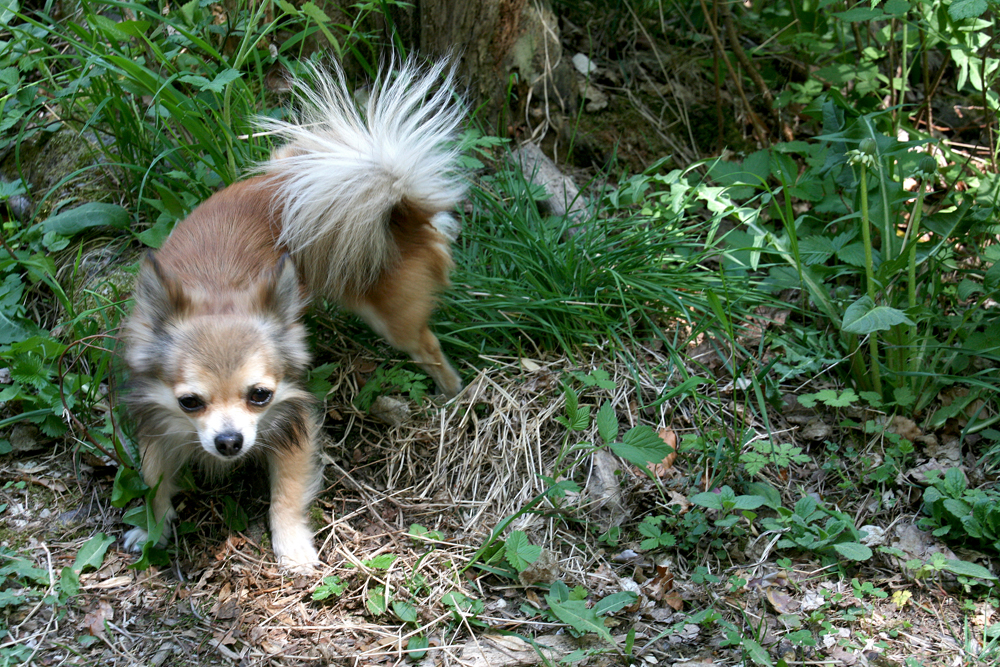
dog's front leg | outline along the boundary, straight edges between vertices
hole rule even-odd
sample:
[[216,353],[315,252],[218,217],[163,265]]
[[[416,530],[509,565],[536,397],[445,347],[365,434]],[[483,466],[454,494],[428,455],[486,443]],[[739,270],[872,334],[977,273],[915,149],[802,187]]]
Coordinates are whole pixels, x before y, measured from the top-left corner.
[[281,446],[270,448],[268,454],[270,469],[271,492],[270,523],[274,553],[280,565],[287,569],[302,573],[311,573],[320,562],[313,541],[313,536],[308,523],[308,507],[322,480],[322,472],[318,462],[316,447],[316,426],[310,422],[293,442],[284,442]]
[[[178,490],[176,474],[184,462],[177,452],[183,451],[171,442],[161,439],[148,441],[143,451],[142,460],[142,474],[147,485],[157,490],[151,504],[154,521],[163,524],[161,536],[157,546],[165,546],[171,533],[171,525],[176,515],[172,502],[172,498]],[[137,527],[125,532],[124,545],[126,549],[135,552],[141,552],[149,537],[147,530]]]

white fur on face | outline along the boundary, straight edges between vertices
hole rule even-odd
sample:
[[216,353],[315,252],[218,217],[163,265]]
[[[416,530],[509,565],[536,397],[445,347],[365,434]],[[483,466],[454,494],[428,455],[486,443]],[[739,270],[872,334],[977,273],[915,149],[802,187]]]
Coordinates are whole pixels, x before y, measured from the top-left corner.
[[[279,382],[270,370],[263,353],[252,353],[239,369],[228,377],[218,377],[209,369],[191,360],[183,366],[182,378],[172,389],[174,410],[187,418],[197,432],[199,442],[203,450],[212,457],[225,461],[234,461],[248,454],[256,443],[259,425],[266,412],[277,402]],[[242,446],[239,452],[231,457],[220,453],[216,446],[216,437],[227,433],[239,433],[242,437]],[[254,388],[266,389],[272,392],[272,399],[264,406],[252,405],[247,398]],[[204,404],[203,408],[193,412],[183,411],[178,402],[183,396],[197,396]]]

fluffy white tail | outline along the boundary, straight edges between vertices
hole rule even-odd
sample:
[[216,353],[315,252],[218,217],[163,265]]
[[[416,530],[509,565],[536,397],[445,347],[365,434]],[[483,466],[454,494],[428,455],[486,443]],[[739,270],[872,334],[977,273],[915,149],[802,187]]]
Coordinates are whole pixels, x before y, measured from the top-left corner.
[[263,168],[277,185],[276,201],[283,209],[279,243],[288,248],[311,288],[337,300],[347,291],[364,292],[399,255],[389,225],[391,210],[403,204],[425,213],[450,241],[455,236],[454,221],[442,212],[454,209],[465,193],[455,164],[458,156],[456,133],[464,112],[453,96],[453,72],[444,62],[425,69],[410,61],[375,83],[365,106],[354,102],[339,66],[327,71],[314,67],[315,87],[301,81],[293,83],[301,110],[297,123],[262,118],[259,125],[287,140]]

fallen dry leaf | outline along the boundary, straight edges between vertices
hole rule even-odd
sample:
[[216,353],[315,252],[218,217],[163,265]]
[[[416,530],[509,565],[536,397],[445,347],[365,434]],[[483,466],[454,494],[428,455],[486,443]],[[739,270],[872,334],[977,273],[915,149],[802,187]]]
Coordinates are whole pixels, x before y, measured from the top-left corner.
[[82,624],[84,629],[91,635],[97,637],[103,637],[105,634],[105,621],[109,621],[113,619],[113,610],[109,602],[104,600],[100,600],[95,608],[88,612],[85,616]]
[[765,597],[778,614],[785,614],[794,612],[797,605],[790,596],[774,587],[769,587],[765,589]]
[[658,478],[661,478],[673,473],[673,465],[677,455],[676,447],[677,443],[677,438],[675,432],[671,429],[665,428],[661,428],[658,432],[659,437],[674,450],[669,454],[659,463],[648,465],[648,468],[652,474]]

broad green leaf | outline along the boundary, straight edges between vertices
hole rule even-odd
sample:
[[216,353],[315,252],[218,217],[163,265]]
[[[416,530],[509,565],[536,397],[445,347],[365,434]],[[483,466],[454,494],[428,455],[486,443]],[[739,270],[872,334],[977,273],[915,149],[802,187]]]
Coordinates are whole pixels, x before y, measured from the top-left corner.
[[977,578],[989,581],[996,581],[997,577],[992,574],[988,569],[980,565],[960,560],[950,559],[946,559],[942,569],[958,575]]
[[952,19],[959,21],[971,18],[977,18],[987,11],[988,5],[987,0],[953,0],[948,7],[948,13]]
[[755,640],[750,637],[743,636],[741,640],[742,647],[754,663],[768,667],[772,667],[773,664],[767,651]]
[[388,570],[391,565],[398,557],[396,554],[389,553],[387,554],[383,554],[362,563],[369,568],[380,570]]
[[208,90],[217,93],[222,93],[228,85],[240,77],[241,75],[239,71],[232,69],[226,69],[221,72],[211,81],[204,77],[193,75],[185,75],[180,77],[180,80],[195,86],[201,91]]
[[78,575],[88,568],[98,569],[103,563],[104,557],[109,546],[114,542],[114,538],[103,533],[97,533],[86,542],[81,548],[77,555],[73,569]]
[[537,545],[531,545],[525,533],[521,531],[513,531],[507,539],[505,543],[506,547],[506,559],[517,572],[521,572],[537,560],[541,553],[541,547]]
[[766,502],[766,498],[762,496],[752,495],[738,495],[731,509],[738,510],[753,510],[758,508]]
[[378,586],[368,592],[366,603],[366,607],[371,614],[377,616],[383,614],[387,609],[388,606],[384,586]]
[[869,547],[859,543],[850,542],[834,544],[832,547],[838,554],[850,560],[857,561],[867,561],[873,556],[872,551]]
[[407,658],[413,661],[421,660],[426,655],[426,651],[421,649],[427,649],[429,646],[429,641],[424,635],[415,635],[408,640],[407,647]]
[[593,609],[588,609],[584,600],[574,600],[560,601],[551,595],[547,595],[546,599],[552,612],[559,620],[580,632],[597,634],[611,644],[615,644],[614,640],[607,628]]
[[614,613],[635,603],[637,599],[637,595],[633,592],[629,591],[622,591],[609,595],[603,598],[594,605],[593,610],[599,616],[603,616]]
[[417,612],[414,606],[407,602],[399,600],[394,600],[392,604],[393,611],[399,619],[406,623],[417,623]]
[[710,509],[721,510],[723,507],[722,498],[720,494],[712,492],[703,492],[691,497],[690,501],[694,504]]
[[80,584],[78,572],[69,567],[63,567],[60,574],[59,583],[60,591],[67,597],[71,597],[77,595],[80,589]]
[[673,448],[669,445],[648,425],[640,425],[626,432],[621,443],[612,443],[608,446],[617,455],[632,463],[648,473],[647,465],[651,463],[659,463],[667,456],[673,452]]
[[119,205],[96,202],[90,202],[50,217],[41,224],[42,232],[47,233],[53,232],[65,237],[70,237],[86,229],[105,226],[121,229],[127,228],[131,222],[131,217],[127,210]]
[[859,5],[849,10],[841,12],[835,12],[831,15],[841,20],[849,22],[865,22],[877,20],[883,16],[884,12],[879,8],[864,7]]
[[870,297],[864,296],[848,307],[844,313],[842,327],[843,331],[860,335],[867,335],[873,332],[887,330],[896,325],[901,324],[914,325],[903,311],[887,306],[876,306]]
[[6,26],[19,10],[19,2],[16,0],[0,0],[0,24]]
[[143,496],[150,489],[136,470],[123,466],[118,469],[113,486],[111,502],[114,507],[122,508],[130,501],[135,498]]

